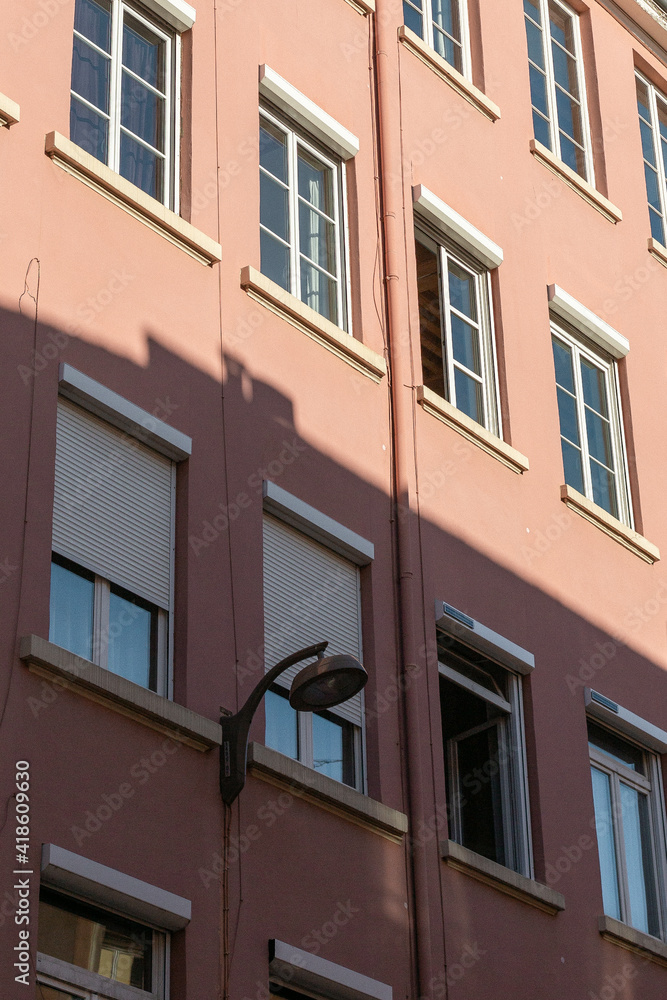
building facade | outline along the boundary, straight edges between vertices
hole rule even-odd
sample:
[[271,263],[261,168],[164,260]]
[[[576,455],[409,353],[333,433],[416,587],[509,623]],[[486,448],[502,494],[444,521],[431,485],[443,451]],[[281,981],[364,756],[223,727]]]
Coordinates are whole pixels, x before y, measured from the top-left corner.
[[[2,319],[1,774],[3,806],[0,977],[3,998],[135,1000],[410,999],[661,1000],[667,993],[667,838],[663,776],[667,742],[667,584],[660,557],[667,547],[663,319],[667,302],[667,11],[658,0],[527,0],[499,5],[487,0],[222,0],[193,7],[181,0],[18,0],[6,12],[0,75],[0,307]],[[294,712],[286,697],[297,663],[269,688],[251,723],[245,788],[226,806],[218,787],[228,756],[220,720],[239,711],[271,665],[321,642],[361,660],[369,676],[364,691],[325,712]]]

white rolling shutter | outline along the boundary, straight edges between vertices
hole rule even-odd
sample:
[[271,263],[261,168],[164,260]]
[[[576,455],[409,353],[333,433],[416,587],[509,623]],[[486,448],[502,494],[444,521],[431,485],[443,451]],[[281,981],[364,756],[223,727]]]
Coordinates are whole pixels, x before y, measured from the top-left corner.
[[93,572],[166,610],[170,609],[173,544],[174,490],[173,462],[67,400],[60,399],[58,406],[53,533],[53,550]]
[[[350,653],[361,660],[361,629],[358,567],[275,518],[264,515],[264,585],[265,669],[269,669],[286,656],[321,640],[330,642],[325,654]],[[362,693],[330,711],[361,727],[363,716]],[[289,688],[295,675],[308,661],[304,661],[283,673],[276,683]]]

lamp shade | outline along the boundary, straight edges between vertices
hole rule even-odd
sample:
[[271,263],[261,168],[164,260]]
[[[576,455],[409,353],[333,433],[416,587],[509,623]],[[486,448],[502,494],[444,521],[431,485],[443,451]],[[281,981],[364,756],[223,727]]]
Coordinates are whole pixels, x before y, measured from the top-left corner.
[[354,657],[348,654],[339,654],[319,659],[307,666],[296,675],[292,683],[289,699],[292,708],[299,711],[318,711],[333,707],[347,700],[359,692],[367,682],[368,676],[362,664]]

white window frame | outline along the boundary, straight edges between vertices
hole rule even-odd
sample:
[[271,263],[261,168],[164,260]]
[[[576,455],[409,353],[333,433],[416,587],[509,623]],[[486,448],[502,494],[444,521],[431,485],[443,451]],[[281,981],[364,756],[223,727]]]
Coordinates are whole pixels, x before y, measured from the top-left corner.
[[[581,114],[585,168],[584,179],[594,186],[595,180],[589,117],[587,106],[587,98],[579,16],[575,10],[561,0],[535,0],[539,4],[542,24],[536,26],[542,30],[543,46],[543,55],[545,63],[547,107],[549,118],[548,123],[551,140],[550,150],[562,160],[558,120],[555,75],[551,45],[552,39],[550,26],[549,7],[550,3],[559,8],[572,21],[574,41],[575,57]],[[536,67],[538,72],[542,72],[541,67]],[[524,10],[524,19],[528,17]],[[542,118],[542,113],[537,109]],[[531,23],[535,23],[530,17]]]
[[[451,0],[457,6],[462,38],[456,39],[443,29],[439,29],[461,47],[461,66],[460,70],[446,59],[445,61],[470,81],[472,72],[471,67],[469,23],[468,15],[468,0]],[[425,43],[439,55],[435,42],[435,31],[433,13],[433,0],[403,0],[404,4],[412,8],[422,18],[422,31],[421,36]],[[421,2],[422,9],[416,5]]]
[[[314,770],[313,725],[313,712],[299,712],[297,714],[297,758],[298,762]],[[352,787],[361,792],[365,792],[364,743],[364,730],[347,720],[341,719],[343,726],[350,728],[352,735],[352,751],[354,768],[355,782]],[[273,686],[281,689],[282,693],[278,697],[286,696],[290,693],[288,689],[277,684]]]
[[[662,235],[659,241],[662,245],[666,245],[667,239],[666,231],[667,209],[667,175],[660,141],[655,139],[660,135],[658,112],[658,100],[662,102],[667,112],[667,96],[656,87],[647,77],[635,69],[635,78],[647,88],[651,121],[646,123],[651,129],[655,164],[648,164],[650,168],[656,172],[657,178],[658,193],[661,211],[660,216]],[[655,212],[648,201],[648,189],[647,191],[647,203],[650,221]],[[638,111],[640,121],[646,121]],[[647,163],[646,158],[643,154],[643,144],[642,153],[644,163]]]
[[[415,229],[415,239],[437,255],[441,328],[441,342],[446,398],[453,406],[457,406],[454,373],[459,368],[481,385],[484,416],[481,425],[498,437],[502,438],[502,426],[492,291],[490,270],[476,258],[449,238],[420,220]],[[474,276],[480,345],[480,377],[454,360],[452,340],[451,312],[457,312],[450,306],[447,276],[447,265],[450,260]],[[471,323],[469,317],[462,316],[466,323]]]
[[263,99],[259,109],[260,123],[263,119],[269,122],[286,136],[288,181],[286,185],[260,165],[259,170],[288,191],[288,216],[291,240],[287,242],[260,223],[260,232],[265,232],[289,249],[290,261],[290,287],[286,290],[301,301],[301,286],[298,175],[297,151],[299,147],[319,159],[334,172],[334,216],[331,220],[336,228],[335,250],[338,278],[321,268],[322,272],[336,281],[337,326],[349,333],[353,333],[351,326],[349,260],[349,232],[347,212],[347,180],[345,159],[333,158],[331,151],[316,141],[287,115],[277,111]]
[[[94,573],[92,647],[92,662],[104,669],[108,669],[110,599],[112,583],[99,575]],[[170,631],[173,627],[173,615],[157,605],[151,604],[157,613],[156,658],[156,682],[155,693],[170,698],[171,653],[173,643]],[[172,465],[172,524],[174,516],[175,484],[175,469]],[[87,572],[93,572],[78,564],[66,554],[54,550],[54,554],[61,556]],[[171,606],[173,609],[173,553],[172,556],[172,593]],[[152,603],[133,594],[146,604]]]
[[[181,40],[179,32],[172,30],[158,19],[151,19],[138,7],[121,0],[109,0],[111,7],[111,31],[110,44],[111,52],[107,53],[92,41],[74,30],[73,34],[110,62],[109,114],[104,113],[70,88],[70,101],[74,98],[108,121],[109,125],[107,157],[106,166],[120,174],[120,133],[124,130],[121,124],[122,51],[123,24],[127,13],[165,42],[165,149],[163,153],[148,144],[132,132],[132,139],[155,153],[164,163],[162,192],[156,199],[175,212],[179,212],[180,140],[180,86]],[[142,80],[142,85],[151,90],[158,91]]]
[[110,909],[85,898],[75,897],[57,888],[57,891],[62,897],[86,903],[111,915],[131,920],[152,930],[152,983],[150,991],[142,990],[113,980],[41,952],[36,955],[37,982],[71,994],[84,1000],[147,1000],[169,1000],[169,983],[170,935],[168,931],[126,915],[120,911]]
[[[449,739],[444,748],[449,787],[452,791],[452,801],[448,803],[449,837],[457,843],[462,844],[461,800],[467,792],[458,788],[457,741],[494,725],[498,726],[498,749],[501,765],[500,770],[503,834],[506,853],[511,863],[505,866],[529,878],[534,878],[533,867],[524,719],[521,677],[501,663],[496,664],[507,674],[507,699],[477,683],[458,671],[456,667],[439,659],[438,668],[441,677],[467,690],[476,697],[488,702],[506,714],[502,721],[492,720]],[[442,633],[445,640],[448,633]]]
[[621,781],[647,796],[649,816],[648,843],[646,847],[650,853],[655,882],[654,889],[656,895],[657,915],[660,928],[659,936],[664,941],[667,931],[667,916],[665,902],[665,891],[667,884],[665,801],[661,770],[658,756],[623,732],[617,732],[593,717],[595,724],[642,753],[646,775],[642,775],[609,756],[603,751],[589,744],[590,765],[608,775],[610,779],[610,795],[615,854],[615,867],[618,889],[621,922],[634,926],[629,923],[628,879],[625,861],[624,837],[620,799],[620,787]]
[[[573,353],[573,369],[578,426],[581,445],[584,489],[584,495],[594,503],[587,430],[584,413],[584,398],[581,380],[580,359],[584,358],[604,373],[609,414],[610,436],[614,467],[616,492],[617,519],[632,528],[634,524],[627,461],[618,369],[616,362],[609,354],[592,349],[585,340],[569,331],[564,325],[551,321],[552,336],[566,345]],[[562,437],[559,429],[562,453]]]

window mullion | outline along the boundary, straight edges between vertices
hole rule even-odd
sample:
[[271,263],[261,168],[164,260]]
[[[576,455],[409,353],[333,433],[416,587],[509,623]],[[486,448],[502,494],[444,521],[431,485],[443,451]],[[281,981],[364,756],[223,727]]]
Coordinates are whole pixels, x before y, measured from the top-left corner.
[[582,467],[582,472],[584,484],[584,494],[593,501],[592,477],[590,467],[590,457],[588,445],[585,415],[585,406],[582,380],[581,375],[581,356],[579,348],[571,344],[573,355],[573,368],[577,414],[581,449]]
[[423,0],[423,14],[422,14],[424,26],[424,41],[428,44],[430,48],[434,48],[434,38],[433,21],[432,4],[431,0]]
[[620,777],[614,773],[609,774],[612,791],[612,816],[616,845],[616,856],[617,876],[621,914],[621,918],[624,922],[628,922],[630,917],[629,890],[627,871],[625,860],[625,846],[622,817],[622,809],[620,789]]
[[458,772],[458,745],[456,740],[449,740],[446,747],[446,765],[452,797],[451,808],[448,812],[448,838],[458,843],[463,841],[460,808],[462,800],[462,793],[459,787]]
[[483,325],[485,312],[483,312],[480,291],[480,275],[476,272],[473,276],[473,283],[475,291],[475,303],[478,319],[477,328],[478,344],[480,361],[482,392],[483,420],[483,426],[489,427],[488,375],[488,363]]
[[120,172],[120,123],[121,115],[122,61],[122,45],[124,12],[121,0],[112,0],[111,63],[109,112],[110,116],[109,133],[109,166],[116,172]]
[[554,154],[561,158],[560,136],[557,112],[555,73],[553,62],[551,27],[549,5],[549,0],[540,0],[542,13],[544,44],[545,48],[544,55],[545,60],[547,100],[549,115],[549,120]]
[[576,76],[579,93],[578,97],[580,109],[582,136],[582,142],[586,167],[586,180],[594,186],[595,178],[589,118],[582,44],[581,46],[580,21],[576,14],[569,14],[572,19]]
[[291,271],[290,290],[297,298],[301,298],[301,287],[299,259],[298,200],[298,168],[297,139],[294,132],[287,133],[288,139],[289,205],[290,229],[290,251]]
[[452,329],[450,309],[449,286],[448,255],[444,248],[440,246],[439,251],[440,275],[440,284],[441,298],[443,307],[441,311],[444,328],[442,332],[443,344],[443,369],[446,381],[446,386],[449,402],[456,407],[456,394],[454,376]]
[[662,147],[660,135],[658,105],[656,90],[648,81],[644,81],[647,87],[649,98],[655,162],[659,182],[658,186],[660,203],[663,220],[663,228],[667,226],[667,197],[666,190],[667,182],[662,152]]
[[94,587],[93,622],[93,662],[108,670],[109,615],[110,599],[110,583],[96,575]]

